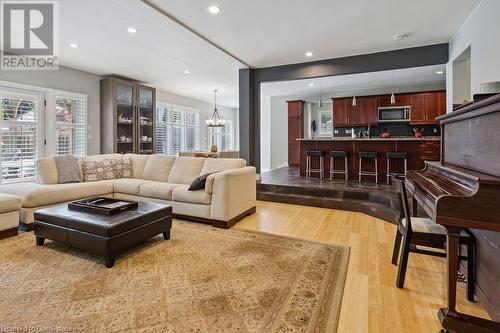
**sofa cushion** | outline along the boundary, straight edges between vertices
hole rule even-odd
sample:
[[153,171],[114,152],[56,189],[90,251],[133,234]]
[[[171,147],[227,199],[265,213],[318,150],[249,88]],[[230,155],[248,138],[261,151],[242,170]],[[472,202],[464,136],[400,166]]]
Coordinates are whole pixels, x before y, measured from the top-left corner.
[[143,178],[147,180],[163,182],[167,182],[169,178],[169,175],[176,159],[176,157],[161,155],[150,155],[146,163],[143,174]]
[[135,195],[139,195],[140,193],[140,187],[145,184],[149,183],[150,181],[145,180],[141,179],[123,178],[121,179],[117,179],[113,181],[113,186],[115,194],[116,193],[121,193]]
[[206,184],[207,178],[210,174],[208,173],[206,174],[204,174],[196,178],[190,185],[188,189],[190,191],[198,191],[196,190],[204,189]]
[[131,154],[125,154],[123,157],[124,159],[129,158],[132,160],[132,169],[133,173],[132,177],[138,179],[144,179],[143,175],[146,163],[148,159],[149,155]]
[[108,160],[119,160],[123,158],[123,155],[121,154],[104,154],[100,155],[86,156],[82,158],[82,161],[102,161],[107,159]]
[[183,156],[176,159],[169,176],[168,181],[169,183],[186,184],[190,184],[199,176],[205,160],[205,158],[201,157],[185,157]]
[[211,201],[211,195],[204,190],[193,191],[189,191],[189,185],[185,185],[180,187],[175,188],[172,193],[172,200],[176,202],[183,202],[188,203],[201,204],[210,205]]
[[246,162],[244,159],[222,158],[207,158],[204,163],[203,167],[200,173],[200,175],[208,173],[212,173],[217,172],[244,167],[246,166]]
[[15,195],[22,199],[22,206],[27,208],[38,207],[76,200],[89,197],[112,194],[113,192],[113,182],[108,180],[106,181],[100,181],[85,183],[61,184],[47,185],[32,183],[21,183],[10,185],[4,185],[0,186],[0,193],[5,193]]
[[172,201],[172,190],[178,187],[185,185],[181,184],[175,184],[163,182],[150,182],[145,184],[141,185],[140,190],[140,195],[146,197],[154,198],[163,200]]
[[58,184],[58,175],[55,160],[51,158],[41,159],[36,162],[37,182],[41,184]]
[[21,198],[13,195],[4,194],[0,193],[0,214],[12,212],[21,209],[22,202]]

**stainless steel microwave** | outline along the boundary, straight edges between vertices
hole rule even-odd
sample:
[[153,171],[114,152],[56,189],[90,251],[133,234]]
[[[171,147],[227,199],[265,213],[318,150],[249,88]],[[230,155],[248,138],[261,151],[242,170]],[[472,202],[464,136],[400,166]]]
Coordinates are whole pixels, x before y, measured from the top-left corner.
[[410,110],[411,110],[410,106],[396,106],[392,107],[378,107],[378,122],[409,122],[410,118]]

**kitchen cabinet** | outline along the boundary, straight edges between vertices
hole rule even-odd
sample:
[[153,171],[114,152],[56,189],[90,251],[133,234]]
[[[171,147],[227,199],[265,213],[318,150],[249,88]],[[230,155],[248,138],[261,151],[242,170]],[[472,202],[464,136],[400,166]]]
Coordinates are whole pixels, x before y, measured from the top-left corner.
[[363,96],[365,97],[361,97],[363,107],[362,112],[362,123],[365,125],[377,125],[378,121],[378,100],[376,96]]
[[303,138],[304,122],[303,115],[303,111],[304,101],[300,100],[296,100],[287,102],[288,106],[288,162],[289,166],[299,166],[300,162],[300,142],[296,139]]
[[345,127],[350,126],[349,120],[348,117],[348,108],[347,104],[350,99],[352,105],[352,99],[350,98],[334,98],[333,101],[332,106],[333,110],[333,123],[335,127]]
[[410,117],[410,125],[435,125],[439,123],[434,119],[446,113],[446,91],[434,91],[430,92],[403,93],[395,95],[396,103],[391,105],[390,101],[391,95],[365,96],[356,97],[357,103],[356,107],[352,105],[352,97],[333,98],[333,121],[335,127],[346,127],[378,125],[378,107],[411,106]]
[[433,92],[425,92],[412,94],[410,102],[411,109],[410,124],[413,125],[435,125],[439,123],[435,118],[440,116],[446,113],[446,91],[435,91]]
[[362,96],[356,98],[356,106],[352,106],[352,97],[344,98],[333,98],[333,122],[335,127],[364,126],[377,124],[377,120],[378,100],[377,96]]

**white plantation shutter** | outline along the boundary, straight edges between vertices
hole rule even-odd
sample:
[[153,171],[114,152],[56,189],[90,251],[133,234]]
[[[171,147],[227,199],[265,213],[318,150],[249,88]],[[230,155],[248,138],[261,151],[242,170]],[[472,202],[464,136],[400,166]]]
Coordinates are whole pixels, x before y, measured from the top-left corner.
[[217,146],[219,150],[223,151],[228,150],[232,150],[233,148],[232,122],[232,120],[225,119],[225,126],[221,127],[215,127],[209,128],[209,144]]
[[87,149],[86,131],[87,113],[87,99],[83,97],[63,96],[56,95],[55,100],[56,124],[56,155],[64,155],[85,156]]
[[0,183],[4,183],[28,181],[34,180],[36,176],[35,169],[35,163],[38,158],[40,149],[39,127],[40,111],[43,107],[43,95],[21,90],[4,89],[0,88]]
[[182,107],[174,106],[158,105],[156,114],[157,114],[156,136],[157,144],[157,153],[172,156],[178,155],[180,151],[191,150],[199,150],[199,113]]

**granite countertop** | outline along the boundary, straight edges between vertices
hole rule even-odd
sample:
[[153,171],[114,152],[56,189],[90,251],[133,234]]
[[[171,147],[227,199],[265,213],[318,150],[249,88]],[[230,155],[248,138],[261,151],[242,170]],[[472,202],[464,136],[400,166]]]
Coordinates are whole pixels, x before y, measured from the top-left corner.
[[358,138],[344,137],[340,137],[328,138],[330,137],[322,138],[316,138],[312,139],[302,138],[296,140],[299,141],[439,141],[441,140],[440,136],[425,136],[421,138],[409,137],[397,137],[383,138],[379,137],[363,138]]

